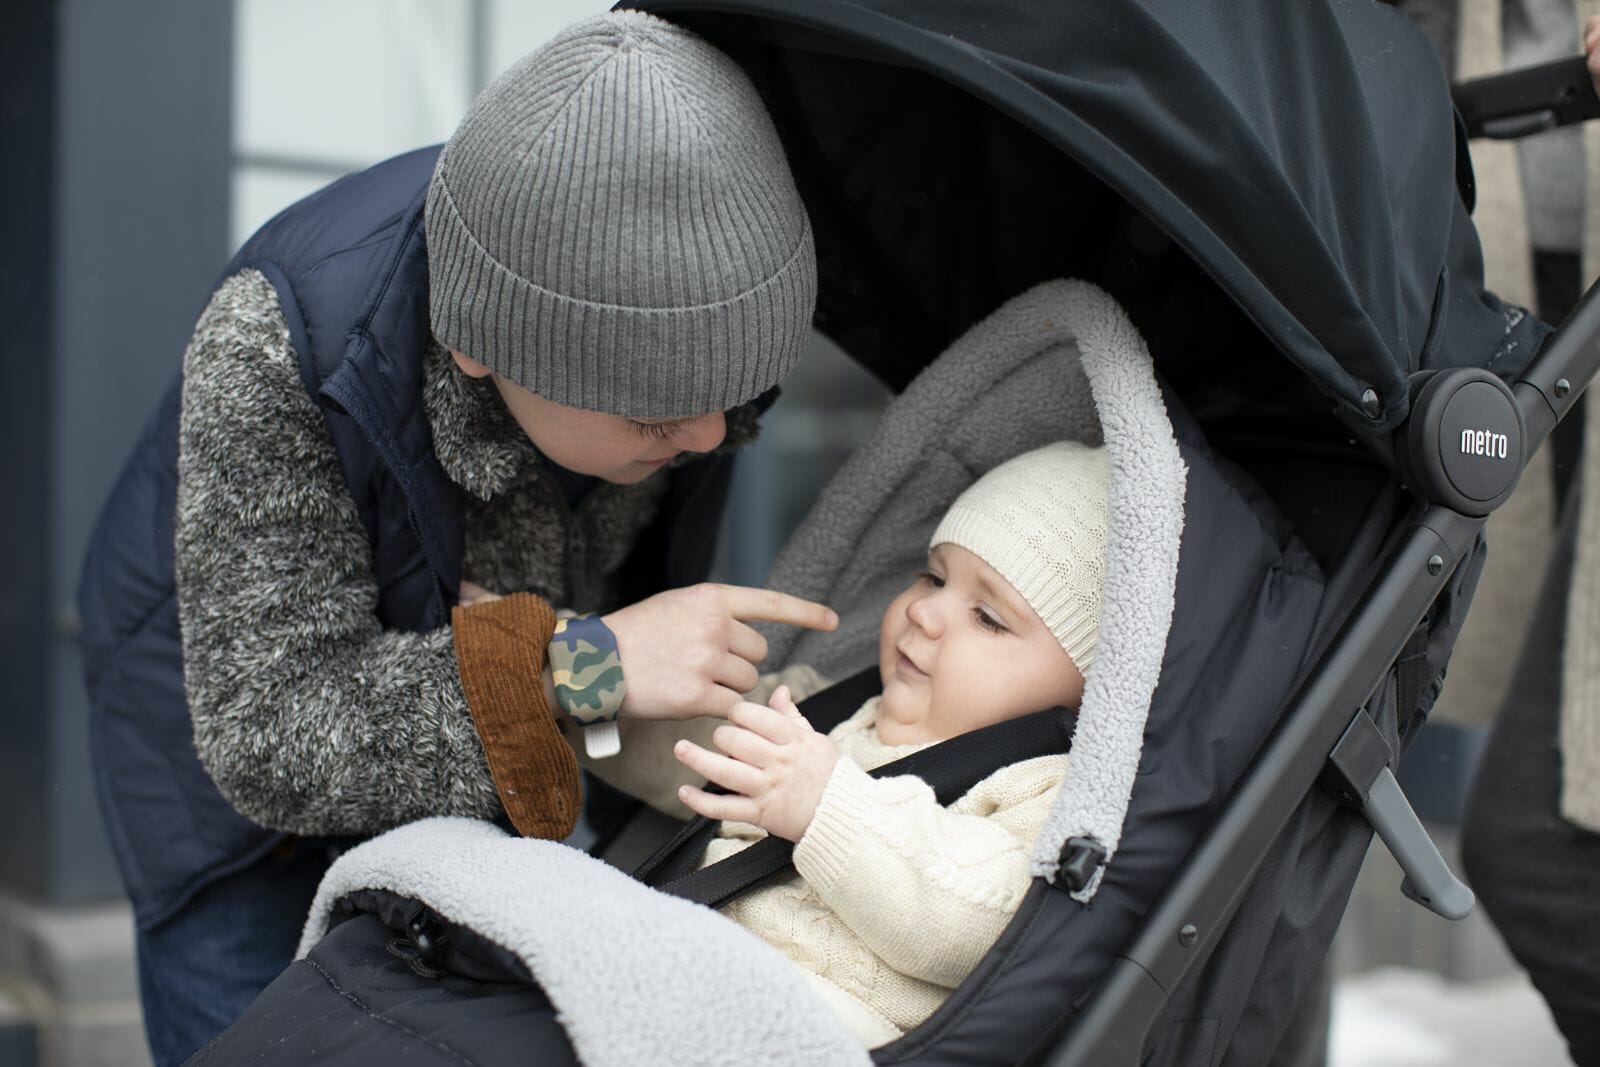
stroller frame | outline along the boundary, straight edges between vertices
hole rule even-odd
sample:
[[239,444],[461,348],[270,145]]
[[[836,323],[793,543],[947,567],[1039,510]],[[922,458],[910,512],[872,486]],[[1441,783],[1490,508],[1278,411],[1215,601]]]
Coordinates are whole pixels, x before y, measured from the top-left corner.
[[[1056,1067],[1140,1063],[1149,1034],[1179,981],[1202,961],[1235,912],[1250,879],[1300,799],[1317,780],[1342,804],[1362,811],[1404,870],[1403,893],[1448,918],[1461,919],[1471,910],[1472,894],[1450,871],[1399,788],[1388,765],[1394,757],[1367,715],[1364,704],[1405,648],[1458,565],[1471,553],[1489,513],[1469,515],[1429,495],[1360,603],[1330,643],[1184,867],[1164,891],[1067,1034],[1043,1062]],[[1521,460],[1493,504],[1508,498],[1523,467],[1600,371],[1600,283],[1596,283],[1509,389]],[[1439,435],[1427,435],[1419,455],[1409,429],[1431,415],[1414,390],[1412,414],[1387,441],[1367,441],[1371,447],[1391,452],[1401,469],[1424,470],[1442,462]],[[1433,376],[1478,380],[1479,372],[1453,368]]]

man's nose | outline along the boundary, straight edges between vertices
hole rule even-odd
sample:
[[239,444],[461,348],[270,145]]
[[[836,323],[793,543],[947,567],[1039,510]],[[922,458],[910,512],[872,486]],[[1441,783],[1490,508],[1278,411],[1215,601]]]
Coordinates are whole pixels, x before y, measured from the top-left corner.
[[726,434],[726,422],[724,412],[713,412],[681,424],[673,442],[684,451],[699,452],[707,452],[721,444]]

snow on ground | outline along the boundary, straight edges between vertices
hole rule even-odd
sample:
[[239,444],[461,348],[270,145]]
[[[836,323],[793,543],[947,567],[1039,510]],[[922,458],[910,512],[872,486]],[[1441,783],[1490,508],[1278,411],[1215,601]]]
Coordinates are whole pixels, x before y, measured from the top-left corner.
[[1451,983],[1433,973],[1399,968],[1383,968],[1339,980],[1334,991],[1328,1067],[1565,1067],[1571,1063],[1545,1004],[1522,974],[1476,983]]

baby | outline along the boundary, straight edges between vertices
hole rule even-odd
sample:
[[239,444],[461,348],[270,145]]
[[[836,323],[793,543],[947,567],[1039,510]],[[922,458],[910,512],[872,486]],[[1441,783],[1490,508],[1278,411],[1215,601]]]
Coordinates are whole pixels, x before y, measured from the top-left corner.
[[[686,739],[672,746],[682,767],[731,791],[715,795],[688,783],[675,788],[684,806],[724,823],[701,862],[715,863],[770,833],[795,842],[793,877],[752,890],[724,907],[725,913],[782,951],[808,974],[816,991],[868,1048],[884,1044],[926,1019],[967,976],[1003,931],[1030,884],[1030,848],[1056,797],[1067,756],[1038,757],[998,770],[946,808],[916,776],[873,778],[867,772],[931,743],[1034,711],[1079,704],[1098,635],[1107,526],[1108,465],[1103,449],[1058,442],[1012,459],[971,485],[947,511],[930,542],[927,570],[890,604],[882,620],[878,659],[884,690],[826,736],[813,730],[792,702],[822,685],[816,673],[802,667],[768,677],[769,703],[741,702],[711,735],[718,752]],[[646,747],[628,741],[620,757],[589,766],[625,789],[647,796],[652,785],[617,772]]]

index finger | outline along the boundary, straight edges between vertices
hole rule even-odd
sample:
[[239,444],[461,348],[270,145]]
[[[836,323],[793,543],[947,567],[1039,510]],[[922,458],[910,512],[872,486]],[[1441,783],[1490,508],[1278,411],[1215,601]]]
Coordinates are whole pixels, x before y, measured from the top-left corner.
[[836,628],[839,621],[837,613],[824,605],[776,590],[737,586],[726,586],[727,606],[733,617],[746,621],[755,620],[773,622],[826,631]]

